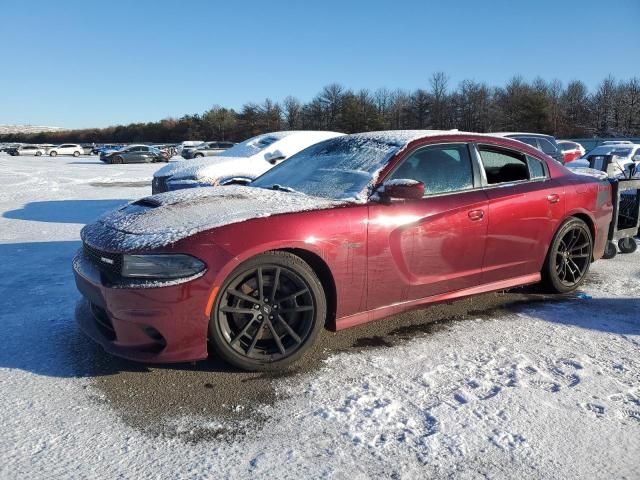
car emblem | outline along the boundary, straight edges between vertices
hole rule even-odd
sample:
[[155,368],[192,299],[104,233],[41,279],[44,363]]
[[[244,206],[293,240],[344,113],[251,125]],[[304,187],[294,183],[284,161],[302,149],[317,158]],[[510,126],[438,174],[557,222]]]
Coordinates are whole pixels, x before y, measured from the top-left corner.
[[271,307],[270,307],[266,305],[264,306],[263,307],[263,311],[265,314],[269,314],[271,311]]
[[114,260],[107,258],[104,257],[100,257],[100,260],[105,263],[112,265],[114,264]]

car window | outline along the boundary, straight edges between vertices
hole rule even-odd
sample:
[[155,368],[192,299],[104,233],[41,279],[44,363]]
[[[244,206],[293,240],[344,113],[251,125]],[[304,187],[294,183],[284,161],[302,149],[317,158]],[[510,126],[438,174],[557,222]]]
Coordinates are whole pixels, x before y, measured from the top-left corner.
[[511,182],[521,181],[529,179],[529,168],[524,155],[515,152],[488,146],[481,146],[479,149],[481,159],[487,178],[488,184],[497,184]]
[[553,154],[557,153],[557,148],[548,140],[544,138],[538,138],[542,151],[547,154]]
[[425,194],[430,195],[469,189],[473,187],[473,171],[471,159],[467,144],[456,144],[454,145],[444,145],[432,146],[419,149],[406,158],[398,168],[392,174],[388,179],[409,179],[422,182],[425,186]]
[[512,137],[515,139],[534,147],[534,148],[539,149],[538,142],[537,144],[537,139],[533,137]]
[[529,170],[530,179],[535,179],[546,178],[546,171],[542,161],[530,156],[526,157]]

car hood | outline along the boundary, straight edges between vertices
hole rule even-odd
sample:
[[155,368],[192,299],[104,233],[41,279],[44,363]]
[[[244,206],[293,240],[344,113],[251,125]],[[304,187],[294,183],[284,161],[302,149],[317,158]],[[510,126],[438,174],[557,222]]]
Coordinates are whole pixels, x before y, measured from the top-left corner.
[[347,204],[347,201],[337,201],[308,196],[301,194],[236,185],[223,187],[208,187],[164,193],[143,198],[103,215],[94,223],[83,228],[81,236],[84,242],[95,248],[118,252],[127,252],[158,248],[171,244],[202,231],[252,219],[267,217],[273,215],[331,208]]
[[171,180],[196,180],[215,185],[219,179],[232,176],[246,176],[254,178],[264,173],[273,166],[267,162],[259,158],[247,157],[236,157],[215,156],[198,159],[173,162],[158,170],[153,177],[171,177]]

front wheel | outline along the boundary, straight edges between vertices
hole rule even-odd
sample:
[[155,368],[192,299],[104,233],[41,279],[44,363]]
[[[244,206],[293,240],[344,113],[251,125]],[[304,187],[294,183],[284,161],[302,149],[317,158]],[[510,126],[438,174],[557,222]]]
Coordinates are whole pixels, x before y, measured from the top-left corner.
[[42,155],[42,152],[39,151],[35,153],[35,156],[38,157]]
[[76,152],[73,152],[73,156],[75,157],[79,157],[80,153],[78,151],[74,151]]
[[566,293],[574,290],[582,284],[589,269],[592,257],[593,240],[589,228],[583,220],[576,218],[570,218],[561,225],[552,242],[542,272],[543,282],[547,288],[556,293]]
[[51,151],[49,155],[52,157],[56,157],[57,156],[57,152],[55,151]]
[[117,156],[113,158],[111,162],[113,164],[123,164],[123,158],[121,156]]
[[259,255],[245,262],[232,272],[219,291],[211,316],[209,326],[209,338],[216,352],[225,360],[237,367],[246,370],[273,370],[281,368],[300,358],[313,344],[324,324],[327,312],[326,299],[321,283],[314,271],[301,258],[286,252],[272,252]]

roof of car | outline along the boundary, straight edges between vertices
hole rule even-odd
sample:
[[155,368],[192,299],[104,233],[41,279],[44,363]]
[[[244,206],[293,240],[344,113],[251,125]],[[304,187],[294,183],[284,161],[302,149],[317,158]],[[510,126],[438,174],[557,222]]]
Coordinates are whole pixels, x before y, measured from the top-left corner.
[[546,137],[554,137],[551,135],[539,133],[521,132],[492,132],[490,135],[502,137],[521,136],[525,136]]
[[404,145],[417,140],[424,138],[442,136],[471,136],[494,137],[503,137],[492,133],[482,133],[461,131],[454,129],[452,130],[394,130],[367,132],[348,135],[349,138],[355,137],[365,140],[372,140],[391,144]]

